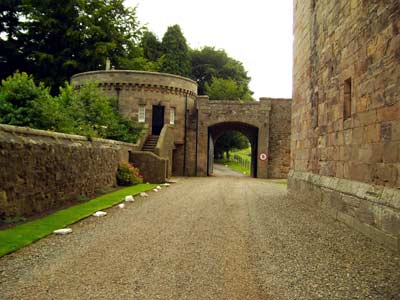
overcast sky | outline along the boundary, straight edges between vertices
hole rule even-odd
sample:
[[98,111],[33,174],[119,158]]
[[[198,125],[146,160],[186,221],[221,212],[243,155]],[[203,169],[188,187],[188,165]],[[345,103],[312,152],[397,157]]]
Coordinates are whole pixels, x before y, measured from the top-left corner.
[[191,48],[198,48],[204,46],[214,46],[218,49],[225,49],[230,56],[242,62],[252,79],[250,85],[256,99],[260,97],[274,97],[291,98],[292,88],[292,48],[293,38],[292,29],[293,17],[292,0],[249,0],[245,1],[233,0],[204,0],[200,1],[186,0],[124,0],[127,6],[137,6],[137,14],[140,22],[161,38],[169,25],[179,24]]

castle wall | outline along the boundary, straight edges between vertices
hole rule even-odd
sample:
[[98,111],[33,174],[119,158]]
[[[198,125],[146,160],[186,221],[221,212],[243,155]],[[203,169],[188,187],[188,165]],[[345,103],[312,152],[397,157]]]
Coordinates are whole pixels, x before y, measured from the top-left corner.
[[[72,77],[72,82],[79,86],[88,81],[93,81],[99,83],[100,88],[110,96],[115,97],[118,101],[118,106],[121,113],[133,120],[138,121],[139,106],[145,105],[145,124],[147,125],[149,134],[152,134],[152,121],[153,105],[160,105],[164,107],[164,124],[170,124],[170,115],[171,109],[175,109],[175,119],[172,128],[175,148],[179,148],[174,154],[174,161],[181,166],[172,167],[173,175],[194,174],[194,160],[190,160],[188,153],[192,153],[191,149],[186,149],[186,171],[182,170],[184,166],[183,161],[185,156],[184,145],[186,139],[186,148],[190,147],[194,139],[193,126],[190,126],[190,115],[194,112],[195,100],[197,93],[197,84],[190,79],[175,75],[149,72],[132,71],[122,70],[115,70],[111,71],[96,71],[77,74]],[[185,117],[187,120],[185,133]]]
[[[160,105],[164,107],[164,124],[170,124],[170,109],[175,108],[175,123],[172,127],[173,146],[168,150],[168,154],[164,157],[169,159],[168,168],[174,176],[207,176],[208,140],[208,127],[221,123],[236,123],[227,125],[226,130],[235,130],[235,126],[243,127],[240,123],[251,127],[258,131],[259,139],[255,141],[256,145],[254,161],[257,165],[257,177],[264,178],[286,178],[288,173],[289,157],[290,113],[290,99],[275,99],[263,98],[258,102],[241,103],[237,101],[209,101],[207,97],[197,97],[197,84],[193,81],[183,77],[167,74],[147,72],[118,70],[88,72],[74,75],[71,81],[78,87],[88,81],[97,82],[103,91],[117,99],[120,112],[129,118],[138,121],[139,107],[145,106],[146,123],[149,135],[152,131],[152,119],[153,105]],[[269,160],[265,161],[258,160],[258,155],[261,151],[269,154]],[[272,124],[270,121],[270,110],[272,106]]]
[[291,107],[292,103],[291,99],[278,99],[266,98],[271,104],[270,119],[269,124],[270,128],[269,129],[270,133],[269,140],[269,149],[268,153],[269,157],[268,172],[268,178],[287,178],[290,168],[290,146],[291,124]]
[[[198,97],[197,104],[199,123],[198,144],[197,167],[199,176],[207,176],[208,148],[208,135],[209,129],[216,130],[218,134],[231,130],[236,130],[248,136],[251,142],[255,142],[257,146],[253,159],[257,161],[257,178],[287,178],[288,168],[289,163],[290,109],[291,101],[287,99],[279,99],[261,98],[259,102],[247,102],[243,103],[236,101],[225,101],[217,100],[213,101],[204,96]],[[261,161],[258,156],[263,152],[268,154],[269,160]]]
[[[333,213],[336,218],[393,248],[399,249],[400,227],[400,197],[395,195],[400,187],[400,4],[398,0],[379,1],[364,1],[294,0],[294,7],[294,56],[291,152],[291,173],[288,192]],[[320,183],[330,181],[330,177],[334,179],[328,186]]]

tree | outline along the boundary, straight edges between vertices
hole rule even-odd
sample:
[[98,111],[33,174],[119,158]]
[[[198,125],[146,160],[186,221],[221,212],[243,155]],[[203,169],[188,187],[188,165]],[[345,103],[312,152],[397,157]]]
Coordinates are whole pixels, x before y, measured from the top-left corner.
[[43,83],[36,85],[32,77],[24,73],[17,72],[3,81],[0,87],[0,123],[15,125],[82,135],[92,137],[106,138],[135,143],[142,132],[142,126],[121,115],[118,111],[116,100],[108,97],[99,90],[97,84],[93,83],[86,84],[77,90],[71,85],[67,83],[60,90],[59,96],[53,98]]
[[80,44],[80,39],[79,32],[81,29],[79,22],[80,9],[77,5],[77,1],[73,0],[60,1],[44,0],[22,0],[22,13],[21,30],[18,34],[18,38],[21,42],[25,66],[22,69],[35,75],[35,78],[51,88],[53,92],[78,69],[80,63],[78,55]]
[[17,34],[20,30],[20,23],[19,19],[21,14],[21,0],[4,0],[0,2],[0,79],[4,79],[13,73],[17,69],[19,69],[22,65],[21,53],[20,48],[20,44],[17,38]]
[[211,100],[240,100],[243,95],[243,88],[237,84],[234,80],[230,79],[225,79],[214,77],[210,86],[206,81],[205,86],[205,92]]
[[138,46],[140,36],[142,31],[137,20],[135,8],[125,8],[122,0],[90,0],[86,1],[68,0],[63,1],[45,0],[5,0],[5,4],[1,4],[5,11],[0,14],[1,45],[0,56],[0,66],[4,67],[1,71],[0,75],[4,78],[14,72],[16,68],[35,75],[35,79],[43,82],[51,88],[52,94],[56,94],[60,85],[74,74],[79,72],[103,68],[107,57],[118,67],[127,61],[143,55]]
[[9,76],[6,80],[2,80],[2,84],[0,87],[0,122],[12,125],[21,126],[26,126],[41,129],[56,129],[60,116],[57,102],[50,96],[48,88],[45,88],[43,84],[36,85],[32,77],[24,73],[16,72],[13,76]]
[[178,24],[169,27],[164,35],[162,40],[163,56],[160,68],[161,72],[169,73],[183,76],[187,77],[191,77],[191,62],[189,50],[186,40]]
[[202,47],[204,48],[194,50],[191,52],[192,64],[192,78],[198,82],[198,94],[205,94],[206,92],[205,88],[206,84],[211,85],[214,78],[227,79],[233,80],[241,91],[240,99],[245,100],[251,100],[252,93],[249,88],[250,77],[248,77],[247,72],[244,68],[242,63],[228,56],[224,50],[217,50],[213,47]]
[[150,31],[145,31],[143,34],[141,41],[141,45],[144,50],[144,57],[149,60],[152,61],[156,62],[163,54],[163,48],[162,44],[155,35],[155,34]]
[[81,38],[83,43],[80,48],[81,60],[88,63],[84,65],[85,70],[91,70],[104,67],[107,56],[117,68],[121,62],[130,59],[135,58],[142,54],[139,49],[139,43],[142,32],[142,29],[136,16],[136,8],[125,7],[122,0],[90,0],[88,1],[83,1],[83,7],[81,15],[79,19],[83,27],[81,34]]
[[57,98],[64,113],[65,117],[64,122],[60,123],[57,129],[62,132],[71,133],[93,137],[98,137],[117,140],[134,143],[140,137],[143,127],[121,115],[118,111],[116,99],[108,97],[99,89],[97,83],[86,83],[77,90],[71,85],[67,83],[64,87],[60,89],[60,94]]
[[214,146],[214,151],[216,159],[217,158],[222,158],[222,155],[225,151],[226,155],[226,157],[229,161],[230,157],[230,153],[229,155],[230,150],[235,149],[244,149],[249,147],[249,142],[247,137],[241,133],[236,131],[228,131],[218,138]]

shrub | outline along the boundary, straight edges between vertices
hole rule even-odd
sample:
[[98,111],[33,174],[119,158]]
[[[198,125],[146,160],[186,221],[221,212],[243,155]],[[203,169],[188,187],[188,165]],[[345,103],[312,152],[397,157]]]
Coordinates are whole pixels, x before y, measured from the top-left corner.
[[134,167],[134,165],[130,163],[121,163],[118,168],[117,179],[118,185],[126,186],[138,184],[143,182],[143,178],[140,174],[139,169]]
[[135,143],[142,133],[143,126],[119,113],[116,99],[109,97],[101,91],[96,83],[89,82],[77,89],[72,85],[66,83],[64,87],[60,87],[60,94],[55,97],[51,96],[48,89],[42,83],[36,85],[32,76],[25,73],[16,72],[15,74],[2,81],[0,85],[0,123],[18,126],[26,126],[38,129],[55,131],[86,136],[90,140],[95,137],[118,140],[131,143]]

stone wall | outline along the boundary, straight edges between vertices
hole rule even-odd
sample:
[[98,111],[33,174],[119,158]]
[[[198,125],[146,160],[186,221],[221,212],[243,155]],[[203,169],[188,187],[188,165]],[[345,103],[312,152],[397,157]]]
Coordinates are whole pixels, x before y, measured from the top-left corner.
[[[162,130],[159,137],[157,144],[154,150],[154,154],[158,155],[159,157],[164,158],[168,160],[167,177],[171,177],[172,173],[173,153],[173,152],[175,148],[175,138],[173,130],[175,128],[171,125],[165,125]],[[151,166],[152,169],[155,166]]]
[[[145,108],[145,123],[148,129],[148,134],[152,134],[152,130],[153,106],[164,106],[164,125],[171,125],[174,140],[177,148],[186,147],[186,156],[185,173],[183,170],[184,151],[176,150],[174,160],[170,160],[171,165],[173,161],[180,165],[173,168],[168,168],[173,170],[173,175],[182,175],[186,174],[194,175],[194,169],[193,160],[189,160],[188,153],[193,153],[187,148],[192,146],[195,142],[194,130],[190,123],[192,121],[191,116],[194,113],[195,101],[197,94],[197,83],[187,78],[175,75],[162,73],[122,70],[114,70],[110,71],[96,71],[77,74],[72,77],[71,81],[78,86],[83,84],[88,81],[93,81],[99,83],[100,88],[107,94],[118,99],[118,106],[121,113],[134,121],[138,121],[138,116],[139,106],[143,105]],[[175,118],[173,126],[170,123],[170,113],[173,108],[175,112]],[[187,119],[186,138],[185,135],[185,116]]]
[[[259,102],[250,102],[242,103],[238,101],[220,100],[209,100],[207,95],[197,98],[198,119],[199,125],[198,141],[197,168],[199,176],[207,176],[208,151],[209,131],[215,142],[218,137],[225,132],[233,130],[238,131],[247,136],[250,143],[256,143],[258,152],[267,152],[268,148],[269,116],[270,105],[267,101]],[[267,162],[257,164],[257,177],[263,178],[267,178]]]
[[290,167],[290,146],[291,124],[291,107],[292,103],[291,99],[283,99],[261,98],[270,101],[271,105],[270,117],[269,151],[268,178],[287,178]]
[[306,172],[295,172],[291,171],[288,184],[290,196],[294,199],[306,202],[315,207],[321,209],[334,218],[361,232],[371,238],[395,250],[400,250],[400,240],[399,236],[400,230],[399,214],[400,206],[400,190],[388,187],[372,185],[354,181],[332,177],[322,176]]
[[96,71],[77,74],[72,77],[71,81],[78,86],[83,84],[87,81],[91,81],[98,82],[101,89],[109,95],[117,98],[119,110],[125,116],[137,122],[138,118],[139,105],[145,105],[145,122],[149,129],[149,134],[152,134],[152,121],[153,105],[160,105],[164,107],[164,124],[170,124],[170,110],[175,108],[174,136],[176,141],[183,142],[184,136],[185,109],[193,110],[194,106],[194,102],[197,95],[197,83],[187,78],[170,74],[123,70],[114,70],[112,71]]
[[128,161],[129,152],[137,149],[135,145],[115,141],[96,139],[89,141],[85,137],[44,131],[5,125],[0,125],[0,218],[16,216],[28,216],[54,208],[59,207],[67,201],[75,199],[80,195],[90,196],[94,195],[97,189],[104,187],[116,185],[116,173],[119,161]]
[[[399,0],[377,1],[364,1],[294,0],[295,19],[294,26],[294,57],[291,156],[292,181],[300,181],[306,186],[315,185],[318,191],[328,195],[328,191],[319,187],[313,182],[305,181],[303,177],[295,174],[308,173],[321,179],[328,177],[354,182],[355,190],[360,182],[371,186],[371,189],[384,187],[396,189],[400,188],[400,84],[400,4]],[[384,193],[382,201],[369,201],[353,191],[368,218],[345,211],[348,217],[352,217],[356,221],[347,223],[359,229],[355,222],[359,222],[366,228],[373,227],[383,236],[390,234],[394,239],[399,238],[400,211],[398,207],[391,207]],[[335,196],[329,206],[340,205],[341,200]],[[300,193],[289,186],[293,194]],[[397,232],[392,232],[389,228],[396,228]],[[388,222],[393,225],[382,226]]]
[[151,152],[143,151],[134,151],[129,153],[129,161],[133,163],[135,167],[137,167],[141,170],[141,174],[144,182],[157,183],[161,183],[165,182],[168,177],[169,162],[168,158],[163,158],[158,156]]

